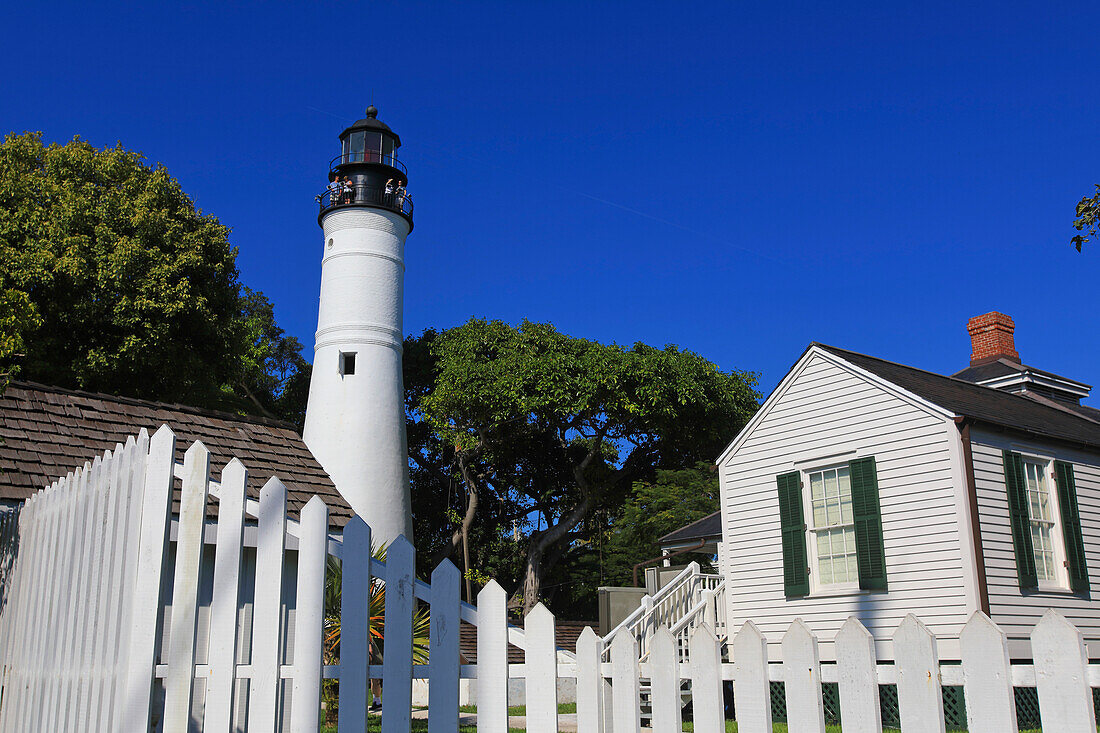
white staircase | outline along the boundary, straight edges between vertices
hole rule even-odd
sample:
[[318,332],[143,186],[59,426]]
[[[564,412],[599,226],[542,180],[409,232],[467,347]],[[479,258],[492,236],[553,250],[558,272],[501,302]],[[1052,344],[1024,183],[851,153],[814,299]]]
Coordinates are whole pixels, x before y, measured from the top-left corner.
[[[668,628],[676,640],[680,663],[688,662],[689,639],[696,628],[705,622],[713,631],[724,648],[727,637],[725,583],[722,576],[702,573],[698,563],[692,562],[671,581],[652,596],[644,595],[638,608],[606,635],[603,640],[604,661],[610,661],[610,642],[620,633],[630,633],[637,640],[640,662],[647,662],[649,654],[649,641],[660,627]],[[649,681],[644,679],[640,683],[640,694],[643,719],[649,717]],[[682,683],[682,698],[685,703],[690,699],[690,680]]]

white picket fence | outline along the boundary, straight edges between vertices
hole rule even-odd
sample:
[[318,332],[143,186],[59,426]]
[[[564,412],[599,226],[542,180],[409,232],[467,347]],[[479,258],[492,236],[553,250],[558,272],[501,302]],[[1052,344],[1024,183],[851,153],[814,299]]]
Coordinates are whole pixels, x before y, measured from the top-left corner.
[[[257,501],[245,497],[247,469],[235,458],[222,469],[219,483],[211,480],[208,450],[199,442],[188,447],[182,466],[174,463],[175,435],[164,426],[150,439],[145,431],[30,498],[20,512],[0,519],[0,599],[0,732],[35,731],[144,731],[224,733],[235,731],[318,733],[322,678],[340,679],[339,732],[366,731],[370,678],[383,679],[383,733],[409,732],[412,679],[429,680],[429,730],[454,733],[458,724],[459,678],[478,679],[479,729],[507,733],[508,678],[528,678],[531,729],[555,731],[557,678],[575,675],[575,665],[558,663],[553,616],[541,606],[527,616],[523,630],[507,624],[506,591],[492,581],[479,594],[477,607],[459,602],[460,575],[448,560],[434,570],[431,585],[415,579],[415,549],[402,536],[388,546],[386,563],[372,561],[370,529],[359,517],[352,518],[339,537],[329,537],[327,506],[316,496],[302,509],[299,522],[287,518],[285,486],[275,477],[266,482]],[[322,666],[326,555],[342,557],[340,665]],[[369,665],[369,591],[375,578],[385,583],[385,664]],[[429,664],[413,665],[413,610],[418,602],[430,604]],[[459,627],[462,621],[478,626],[478,665],[459,665]],[[203,590],[203,551],[212,538],[216,544],[209,592]],[[284,599],[284,572],[296,567],[295,597]],[[526,664],[508,664],[508,643],[526,649]],[[216,525],[205,521],[210,496],[219,502]],[[254,575],[242,573],[244,553],[254,551]],[[247,541],[246,517],[256,519],[255,542]],[[243,640],[248,650],[242,661],[237,651]],[[241,615],[244,596],[250,596],[247,614]]]
[[[435,568],[429,585],[414,578],[415,549],[402,537],[390,545],[386,563],[371,560],[370,528],[354,517],[338,538],[328,533],[328,507],[316,496],[302,509],[299,522],[287,518],[285,486],[271,477],[256,501],[245,497],[246,468],[235,458],[222,469],[220,482],[211,481],[208,451],[199,442],[189,446],[182,465],[174,464],[175,436],[164,426],[150,440],[145,431],[30,498],[22,510],[0,520],[0,732],[67,731],[262,732],[318,733],[322,678],[340,679],[339,733],[366,731],[370,678],[383,679],[382,733],[409,733],[412,680],[429,680],[428,731],[437,733],[457,731],[459,678],[477,679],[478,730],[507,733],[508,678],[526,678],[526,729],[546,733],[558,730],[557,689],[560,678],[576,677],[578,733],[639,733],[642,723],[641,687],[646,685],[653,733],[680,733],[683,683],[689,679],[695,731],[724,731],[723,681],[732,681],[739,733],[772,733],[770,682],[784,681],[789,730],[804,733],[824,732],[822,683],[837,683],[844,733],[882,730],[878,685],[896,685],[904,733],[944,732],[941,686],[963,685],[970,732],[1003,733],[1016,729],[1013,687],[1036,687],[1044,731],[1096,733],[1091,687],[1100,687],[1100,665],[1089,665],[1081,634],[1054,610],[1047,613],[1031,635],[1033,664],[1010,664],[1005,635],[985,616],[976,613],[961,633],[962,663],[940,664],[935,638],[915,617],[907,617],[893,636],[895,661],[879,663],[872,637],[858,621],[850,618],[835,638],[836,663],[820,663],[817,639],[801,621],[793,623],[780,644],[782,660],[769,660],[768,643],[753,623],[745,623],[729,643],[729,663],[709,623],[691,624],[686,662],[673,632],[663,624],[652,633],[644,662],[633,630],[625,628],[606,643],[589,628],[578,639],[575,659],[555,649],[554,617],[541,604],[526,616],[523,630],[508,625],[505,590],[492,581],[479,594],[477,608],[459,601],[460,574],[448,561]],[[326,558],[330,553],[342,557],[341,661],[332,667],[321,664]],[[385,664],[370,665],[368,599],[374,578],[385,583]],[[418,602],[431,604],[429,664],[413,664],[413,610]],[[458,640],[460,621],[478,626],[477,665],[460,665]],[[525,648],[524,664],[508,664],[508,643]],[[203,573],[204,545],[215,544],[209,579]],[[219,502],[216,524],[205,520],[210,495]],[[245,554],[254,557],[254,573],[243,572]],[[282,592],[293,570],[293,598]],[[245,519],[256,519],[253,542]]]
[[1031,634],[1032,664],[1010,663],[1006,634],[981,612],[975,613],[961,631],[961,663],[940,664],[935,636],[915,617],[909,614],[893,635],[895,661],[883,664],[877,661],[873,637],[857,619],[849,618],[835,637],[836,663],[821,664],[817,638],[800,619],[791,624],[780,645],[782,660],[769,660],[767,640],[751,621],[744,624],[732,640],[729,651],[732,662],[723,663],[720,643],[707,624],[698,625],[690,639],[689,662],[681,662],[676,637],[665,627],[653,634],[647,662],[641,662],[636,638],[623,632],[611,640],[611,662],[603,662],[600,638],[588,633],[578,642],[578,731],[592,733],[602,730],[602,707],[610,707],[614,733],[640,731],[639,697],[641,680],[649,681],[653,733],[680,733],[682,681],[691,680],[694,731],[724,731],[723,681],[732,681],[738,733],[773,733],[769,682],[784,682],[788,730],[803,733],[825,733],[822,683],[838,683],[843,733],[877,732],[882,730],[879,685],[896,685],[901,725],[903,733],[945,733],[942,686],[963,686],[968,730],[972,733],[1009,733],[1017,730],[1014,687],[1037,688],[1042,730],[1063,733],[1097,733],[1092,688],[1100,686],[1100,665],[1089,664],[1082,634],[1058,612],[1049,609]]

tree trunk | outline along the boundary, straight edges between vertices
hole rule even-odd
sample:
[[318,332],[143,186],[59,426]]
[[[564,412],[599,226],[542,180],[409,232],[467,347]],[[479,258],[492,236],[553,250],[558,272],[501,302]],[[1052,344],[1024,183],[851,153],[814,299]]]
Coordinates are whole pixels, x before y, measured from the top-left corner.
[[529,540],[523,581],[523,610],[525,615],[540,601],[540,591],[542,579],[552,566],[553,562],[547,563],[547,552],[557,543],[566,540],[569,534],[584,518],[587,514],[590,502],[587,496],[581,503],[557,523],[543,531],[534,533]]
[[470,468],[466,459],[456,456],[463,479],[466,486],[467,500],[466,512],[459,527],[454,530],[449,544],[438,552],[434,559],[434,564],[438,565],[442,560],[450,558],[458,551],[460,547],[464,549],[464,574],[468,569],[468,532],[474,521],[478,507],[479,497],[478,487],[470,473]]

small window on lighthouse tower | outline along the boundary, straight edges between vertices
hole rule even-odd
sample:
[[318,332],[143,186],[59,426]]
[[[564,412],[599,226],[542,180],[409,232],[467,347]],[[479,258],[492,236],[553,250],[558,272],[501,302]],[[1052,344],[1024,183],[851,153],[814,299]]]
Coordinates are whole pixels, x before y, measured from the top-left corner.
[[340,352],[340,373],[343,375],[353,375],[355,372],[355,364],[356,352]]

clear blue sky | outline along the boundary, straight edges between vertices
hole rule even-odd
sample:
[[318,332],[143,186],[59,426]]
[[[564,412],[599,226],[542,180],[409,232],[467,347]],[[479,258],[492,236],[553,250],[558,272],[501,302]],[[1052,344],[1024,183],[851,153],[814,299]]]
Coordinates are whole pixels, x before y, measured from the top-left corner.
[[769,391],[810,341],[816,340],[947,373],[967,365],[966,318],[992,310],[1008,312],[1017,322],[1017,348],[1027,363],[1100,384],[1100,244],[1079,256],[1069,244],[1074,203],[1100,180],[1096,64],[1100,6],[1093,4],[835,3],[362,3],[58,5],[8,2],[1,11],[0,129],[41,131],[53,142],[80,135],[98,145],[122,143],[167,166],[201,207],[231,226],[244,282],[272,297],[280,323],[312,349],[322,244],[314,203],[342,129],[374,99],[382,118],[402,136],[417,224],[407,243],[405,331],[456,325],[471,317],[551,321],[564,332],[605,341],[676,343],[729,368],[759,371]]

